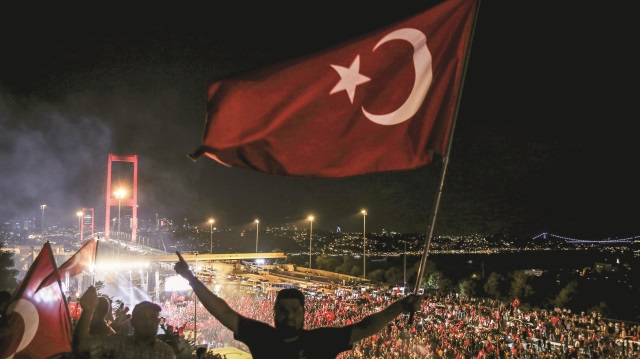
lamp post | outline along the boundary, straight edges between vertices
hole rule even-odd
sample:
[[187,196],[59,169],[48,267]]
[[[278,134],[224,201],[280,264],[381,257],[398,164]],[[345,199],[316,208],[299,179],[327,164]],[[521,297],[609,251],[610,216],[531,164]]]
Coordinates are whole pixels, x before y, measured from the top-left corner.
[[312,265],[312,234],[313,222],[315,218],[313,215],[309,215],[308,218],[308,219],[310,222],[310,232],[309,239],[310,243],[309,248],[309,268],[311,271]]
[[115,197],[118,199],[118,225],[117,227],[118,231],[118,239],[120,239],[121,223],[121,201],[124,197],[126,193],[125,189],[120,189],[114,192]]
[[255,220],[256,226],[256,253],[258,253],[258,239],[259,229],[259,225],[260,221],[257,219]]
[[42,204],[40,207],[42,211],[42,215],[41,226],[42,236],[44,240],[45,234],[44,236],[45,231],[44,218],[44,211],[47,205],[46,204]]
[[363,216],[363,279],[366,279],[366,221],[367,211],[363,209],[361,212]]
[[81,244],[82,238],[82,217],[83,213],[80,211],[79,211],[75,214],[78,216],[79,222],[79,229],[78,227],[79,233],[79,237],[78,244]]
[[212,248],[213,230],[213,223],[216,221],[212,218],[210,218],[208,222],[209,222],[210,226],[210,254],[212,254]]

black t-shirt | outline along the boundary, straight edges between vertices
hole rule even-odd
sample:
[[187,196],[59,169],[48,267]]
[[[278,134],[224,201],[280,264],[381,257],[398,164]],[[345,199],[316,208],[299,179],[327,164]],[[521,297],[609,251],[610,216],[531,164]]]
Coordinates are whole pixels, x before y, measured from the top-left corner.
[[278,334],[275,328],[265,323],[241,316],[238,325],[238,334],[234,338],[245,343],[249,348],[253,359],[271,359],[275,358],[290,359],[333,359],[341,352],[353,349],[349,343],[351,332],[351,327],[326,327],[302,331],[298,339],[286,343]]

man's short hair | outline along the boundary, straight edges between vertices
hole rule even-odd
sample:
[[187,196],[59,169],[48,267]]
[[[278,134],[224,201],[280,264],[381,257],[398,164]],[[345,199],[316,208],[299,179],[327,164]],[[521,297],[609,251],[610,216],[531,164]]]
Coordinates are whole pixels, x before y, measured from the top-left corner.
[[158,313],[161,312],[162,308],[158,305],[154,303],[148,301],[144,301],[139,303],[134,307],[134,308],[131,314],[134,316],[136,315],[136,312],[146,309],[151,309]]
[[276,299],[274,305],[277,305],[280,300],[285,299],[298,299],[303,307],[304,307],[305,299],[304,294],[299,290],[295,288],[286,288],[279,291],[278,291]]

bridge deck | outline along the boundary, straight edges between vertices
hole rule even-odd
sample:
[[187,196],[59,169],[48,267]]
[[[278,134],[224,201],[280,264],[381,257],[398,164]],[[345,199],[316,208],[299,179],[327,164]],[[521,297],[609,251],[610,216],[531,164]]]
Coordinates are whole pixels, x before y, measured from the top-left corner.
[[[182,254],[182,255],[186,262],[204,261],[233,260],[239,260],[243,259],[247,260],[260,259],[286,259],[287,257],[284,253],[279,252],[277,253],[236,253],[214,254]],[[175,262],[179,259],[176,254],[153,254],[141,257],[154,262]],[[132,260],[140,260],[141,256],[130,256]]]

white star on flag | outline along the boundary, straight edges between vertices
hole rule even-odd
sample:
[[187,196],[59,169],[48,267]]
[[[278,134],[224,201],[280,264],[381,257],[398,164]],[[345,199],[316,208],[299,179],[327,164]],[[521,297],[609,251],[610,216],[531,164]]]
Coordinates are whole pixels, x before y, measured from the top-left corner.
[[[333,178],[342,178],[384,172],[414,169],[431,163],[436,157],[445,158],[457,113],[479,0],[446,0],[402,21],[394,23],[312,54],[280,62],[236,76],[226,77],[207,86],[207,119],[202,144],[190,157],[194,160],[205,155],[227,167],[240,167],[276,175]],[[386,43],[393,42],[398,44],[388,48]],[[376,50],[383,45],[384,51]]]
[[330,94],[333,94],[340,91],[345,90],[347,93],[352,104],[355,94],[355,90],[356,86],[367,82],[371,80],[371,79],[359,73],[360,59],[358,54],[354,60],[351,64],[349,68],[337,65],[331,65],[338,73],[341,78],[340,80],[331,91]]

